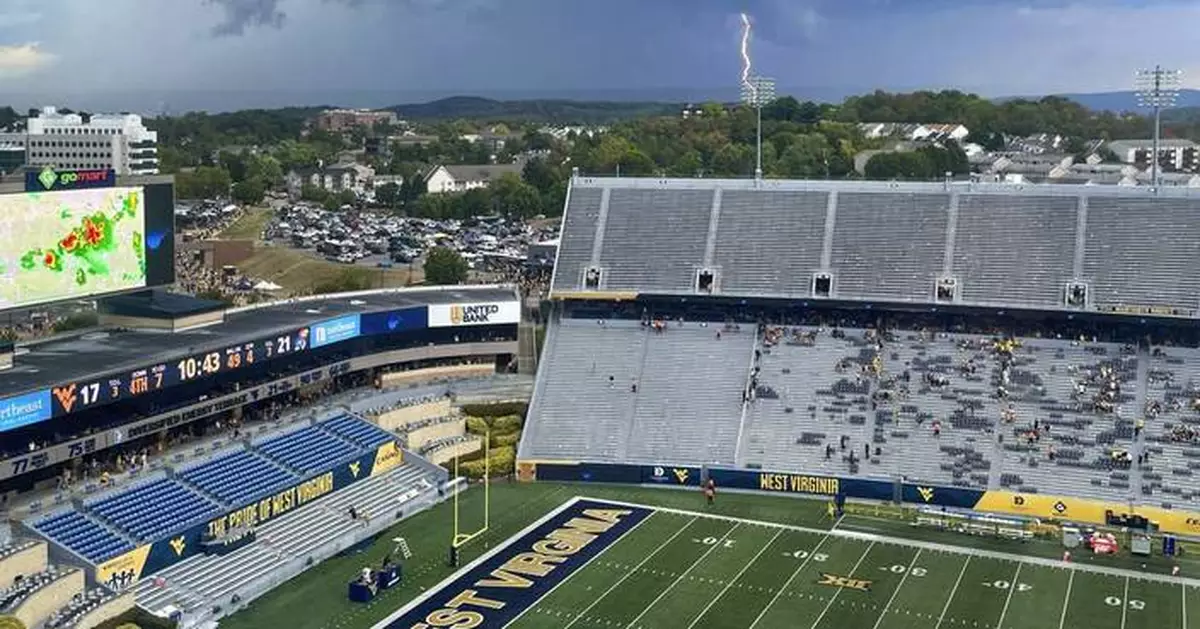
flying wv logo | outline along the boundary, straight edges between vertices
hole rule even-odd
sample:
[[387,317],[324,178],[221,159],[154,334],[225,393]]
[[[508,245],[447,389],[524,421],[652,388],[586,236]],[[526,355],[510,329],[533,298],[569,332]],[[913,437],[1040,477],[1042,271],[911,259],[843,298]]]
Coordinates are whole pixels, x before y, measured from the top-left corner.
[[917,487],[917,490],[924,502],[929,503],[933,499],[935,491],[933,487]]
[[361,470],[361,466],[359,461],[354,461],[349,464],[349,470],[354,478],[357,478],[359,475]]
[[170,540],[169,544],[177,556],[182,556],[182,555],[186,549],[186,541],[184,537],[181,536]]
[[77,391],[77,385],[73,383],[65,387],[57,387],[53,388],[52,392],[54,396],[58,401],[64,412],[70,413],[77,400],[76,389]]
[[689,477],[689,471],[685,468],[674,468],[673,473],[677,480],[679,484],[686,484]]

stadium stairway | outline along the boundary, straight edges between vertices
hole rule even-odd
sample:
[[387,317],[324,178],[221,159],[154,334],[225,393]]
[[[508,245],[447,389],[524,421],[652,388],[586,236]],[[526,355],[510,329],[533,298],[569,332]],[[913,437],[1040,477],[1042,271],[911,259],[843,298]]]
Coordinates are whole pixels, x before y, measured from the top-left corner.
[[[236,593],[243,604],[299,571],[287,568],[306,565],[310,558],[318,561],[356,543],[359,539],[348,536],[364,526],[364,521],[389,526],[396,520],[391,516],[403,510],[407,516],[413,506],[424,506],[419,497],[431,495],[436,489],[436,481],[420,466],[406,464],[378,477],[366,480],[261,526],[255,542],[227,555],[198,555],[142,580],[134,587],[139,606],[153,613],[161,613],[173,607],[190,614],[205,614],[212,607],[220,607],[227,613],[237,606],[229,601]],[[347,512],[352,505],[365,519],[351,520]],[[255,581],[264,580],[263,586],[255,587]]]

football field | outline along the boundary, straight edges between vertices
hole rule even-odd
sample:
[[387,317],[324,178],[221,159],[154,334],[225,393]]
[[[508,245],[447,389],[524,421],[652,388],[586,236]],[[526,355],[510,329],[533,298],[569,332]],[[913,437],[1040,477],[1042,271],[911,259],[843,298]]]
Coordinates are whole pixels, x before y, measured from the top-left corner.
[[[606,628],[773,628],[928,629],[932,628],[1051,629],[1200,628],[1200,591],[1196,582],[1167,576],[883,536],[860,531],[782,525],[719,515],[605,500],[574,499],[562,507],[556,522],[544,518],[501,544],[377,626],[382,627],[477,626],[521,629]],[[552,540],[572,540],[570,552],[553,559]],[[581,517],[595,538],[581,544],[577,527]]]

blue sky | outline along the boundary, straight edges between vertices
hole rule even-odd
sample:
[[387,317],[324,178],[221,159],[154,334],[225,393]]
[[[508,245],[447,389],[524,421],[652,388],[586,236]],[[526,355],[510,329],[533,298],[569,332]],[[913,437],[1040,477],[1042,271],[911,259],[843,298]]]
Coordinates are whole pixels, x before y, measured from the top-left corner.
[[615,89],[638,93],[685,88],[701,90],[735,89],[738,72],[738,12],[747,11],[756,23],[752,50],[757,68],[799,97],[871,90],[957,87],[994,96],[1127,89],[1135,68],[1157,62],[1188,72],[1188,85],[1200,82],[1200,46],[1195,33],[1200,21],[1199,0],[1091,0],[1076,3],[1047,0],[635,0],[99,0],[1,0],[0,5],[0,81],[7,93],[49,97],[114,93],[190,91],[456,93],[511,94],[564,94]]

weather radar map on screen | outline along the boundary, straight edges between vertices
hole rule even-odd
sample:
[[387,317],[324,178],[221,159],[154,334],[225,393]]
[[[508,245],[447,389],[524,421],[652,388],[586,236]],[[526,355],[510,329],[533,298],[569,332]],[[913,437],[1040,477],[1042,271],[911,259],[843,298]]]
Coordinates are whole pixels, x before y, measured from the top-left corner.
[[146,286],[145,219],[143,188],[126,187],[0,195],[0,308],[9,308],[138,288]]

